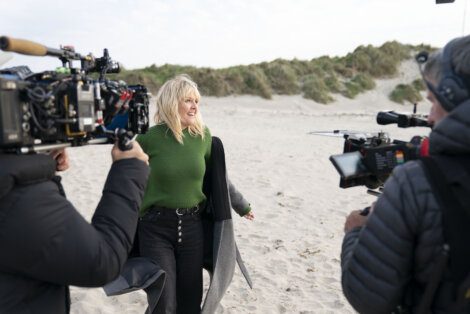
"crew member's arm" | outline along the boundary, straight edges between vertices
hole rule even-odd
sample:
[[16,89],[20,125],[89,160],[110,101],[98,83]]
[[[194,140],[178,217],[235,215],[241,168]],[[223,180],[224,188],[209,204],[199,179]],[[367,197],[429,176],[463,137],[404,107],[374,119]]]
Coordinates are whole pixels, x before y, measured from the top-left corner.
[[134,142],[134,148],[126,153],[113,149],[114,162],[108,175],[101,199],[90,224],[78,213],[72,205],[59,194],[57,186],[51,180],[35,185],[33,189],[25,187],[17,193],[22,195],[13,208],[17,210],[7,220],[8,230],[3,230],[9,239],[4,240],[8,254],[2,256],[2,271],[24,274],[24,276],[61,285],[100,286],[117,277],[126,259],[133,242],[138,218],[138,212],[146,184],[149,171],[147,163],[148,157],[142,151],[138,144]]
[[341,259],[343,292],[350,303],[359,313],[391,313],[402,300],[404,288],[410,279],[412,270],[414,237],[418,225],[417,221],[421,210],[417,207],[416,196],[424,191],[416,191],[416,180],[423,180],[423,177],[410,178],[410,168],[417,167],[415,163],[396,168],[386,183],[383,193],[376,203],[372,212],[365,223],[364,227],[345,228],[349,229],[343,240]]

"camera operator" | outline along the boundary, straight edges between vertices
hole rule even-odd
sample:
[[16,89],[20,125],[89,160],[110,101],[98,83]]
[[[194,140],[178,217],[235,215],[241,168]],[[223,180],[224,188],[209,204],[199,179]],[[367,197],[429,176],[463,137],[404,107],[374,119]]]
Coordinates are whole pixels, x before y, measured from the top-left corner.
[[111,153],[113,162],[103,190],[103,194],[90,224],[77,211],[65,198],[59,177],[55,176],[55,170],[65,170],[69,165],[66,151],[55,151],[51,155],[39,154],[20,155],[0,153],[0,313],[68,313],[70,309],[70,299],[68,285],[91,287],[101,286],[118,276],[131,248],[135,233],[138,217],[138,213],[149,173],[148,158],[137,142],[133,142],[132,150],[122,151],[115,144]]
[[[420,312],[431,313],[470,313],[468,303],[456,307],[457,282],[465,279],[451,273],[451,264],[459,261],[450,255],[450,263],[443,263],[442,275],[435,284],[434,295],[425,293],[436,275],[437,261],[447,240],[443,207],[439,197],[441,191],[434,190],[423,160],[406,162],[403,166],[396,167],[384,186],[383,193],[369,211],[353,211],[346,219],[341,258],[343,292],[350,303],[359,313],[415,313]],[[439,160],[447,159],[454,162],[446,162],[443,173],[455,173],[459,166],[468,171],[470,164],[470,123],[470,35],[452,40],[443,49],[430,55],[426,63],[423,75],[428,88],[428,98],[432,104],[428,119],[429,123],[433,125],[429,145],[431,158]],[[446,188],[453,190],[456,200],[468,208],[470,193],[470,184],[453,187],[446,181]],[[459,173],[468,183],[470,179],[468,172],[463,171]],[[428,308],[421,306],[425,296],[430,298]],[[465,265],[467,276],[470,265]],[[468,299],[470,290],[466,290]],[[446,180],[446,175],[439,180]]]

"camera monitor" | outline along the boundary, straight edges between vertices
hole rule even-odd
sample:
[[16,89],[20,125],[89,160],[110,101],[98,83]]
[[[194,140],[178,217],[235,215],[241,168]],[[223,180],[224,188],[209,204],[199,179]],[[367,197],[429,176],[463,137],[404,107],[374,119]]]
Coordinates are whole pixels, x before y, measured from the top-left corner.
[[332,155],[329,159],[333,164],[340,175],[342,179],[346,179],[364,176],[368,174],[368,172],[362,162],[362,156],[360,152],[354,151],[355,152],[350,152],[342,154]]

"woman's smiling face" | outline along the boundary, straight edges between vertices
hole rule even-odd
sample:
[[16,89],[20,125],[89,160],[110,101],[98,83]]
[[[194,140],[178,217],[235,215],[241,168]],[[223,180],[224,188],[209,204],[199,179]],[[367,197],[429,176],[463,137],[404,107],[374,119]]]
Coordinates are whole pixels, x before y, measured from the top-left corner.
[[180,117],[180,121],[182,129],[184,129],[192,125],[196,122],[196,116],[198,113],[199,99],[193,95],[188,95],[181,100],[178,106],[178,112]]

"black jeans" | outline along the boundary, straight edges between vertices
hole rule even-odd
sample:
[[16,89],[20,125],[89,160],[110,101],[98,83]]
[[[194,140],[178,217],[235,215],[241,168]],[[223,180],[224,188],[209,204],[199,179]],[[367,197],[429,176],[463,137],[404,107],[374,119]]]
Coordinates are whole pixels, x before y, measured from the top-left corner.
[[[199,214],[191,214],[179,216],[174,212],[162,211],[153,208],[139,220],[138,231],[140,255],[154,259],[166,273],[166,281],[162,293],[152,314],[168,313],[195,314],[201,312],[202,290],[203,244],[203,229]],[[159,291],[156,291],[154,287],[151,286],[145,290],[150,305],[158,296]]]

